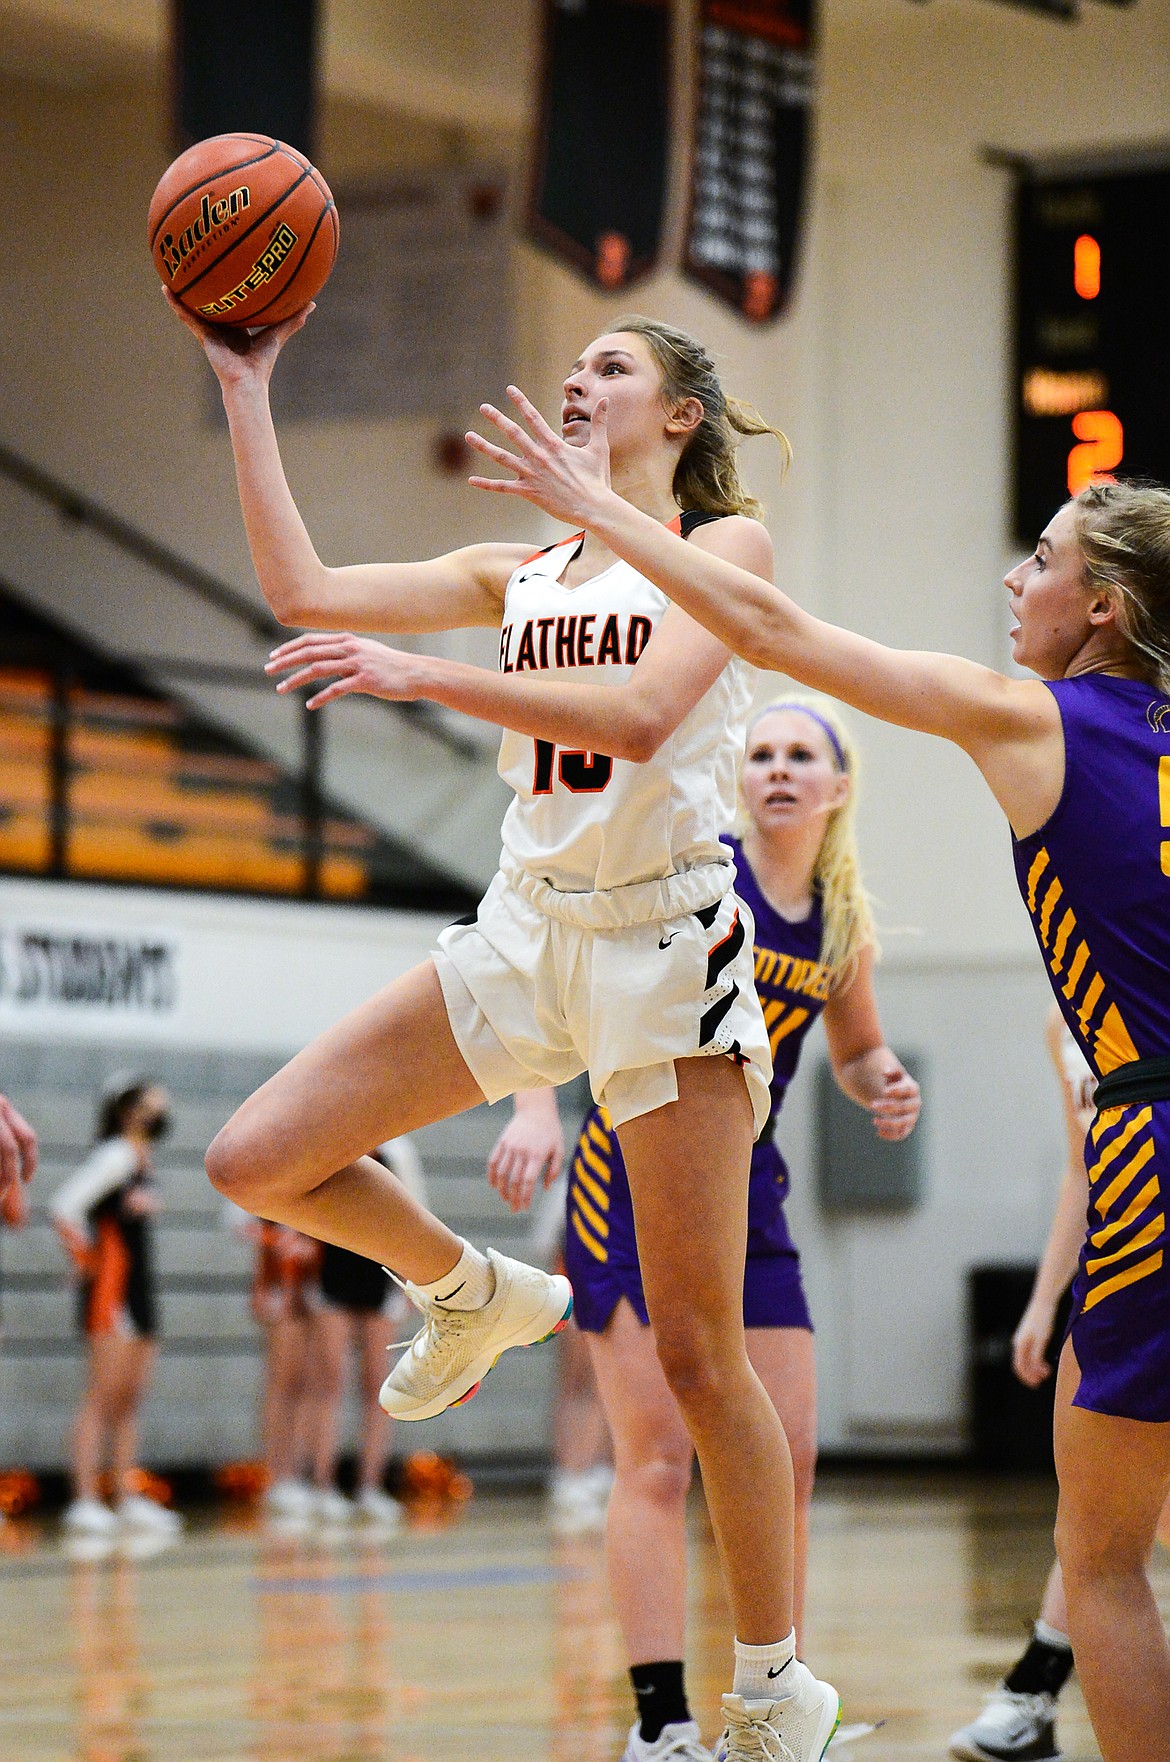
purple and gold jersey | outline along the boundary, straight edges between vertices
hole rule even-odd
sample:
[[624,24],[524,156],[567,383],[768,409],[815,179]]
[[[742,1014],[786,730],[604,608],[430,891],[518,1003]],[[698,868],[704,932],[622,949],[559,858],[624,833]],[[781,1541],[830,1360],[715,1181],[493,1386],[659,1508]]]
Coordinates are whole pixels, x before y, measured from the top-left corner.
[[[1095,675],[1049,683],[1060,712],[1065,740],[1065,778],[1061,799],[1045,827],[1014,845],[1016,873],[1056,998],[1072,1034],[1099,1078],[1137,1060],[1170,1054],[1170,703],[1142,682]],[[1083,1377],[1075,1404],[1101,1412],[1150,1421],[1170,1421],[1170,1268],[1166,1264],[1165,1172],[1170,1165],[1170,1102],[1111,1107],[1098,1114],[1085,1143],[1089,1190],[1088,1229],[1074,1291],[1072,1334]]]
[[[773,1139],[774,1125],[807,1035],[827,1001],[830,973],[819,961],[823,916],[817,899],[807,920],[795,924],[783,918],[764,898],[735,838],[724,837],[736,860],[735,894],[749,907],[755,922],[755,978],[772,1049],[771,1115],[752,1153],[749,1187],[748,1260],[745,1284],[745,1326],[812,1328],[799,1274],[799,1261],[783,1209],[789,1185],[788,1169]],[[638,1264],[628,1181],[616,1134],[604,1109],[594,1107],[584,1122],[571,1164],[567,1201],[566,1268],[574,1286],[577,1320],[586,1331],[602,1331],[620,1297],[625,1296],[643,1323],[647,1320]]]

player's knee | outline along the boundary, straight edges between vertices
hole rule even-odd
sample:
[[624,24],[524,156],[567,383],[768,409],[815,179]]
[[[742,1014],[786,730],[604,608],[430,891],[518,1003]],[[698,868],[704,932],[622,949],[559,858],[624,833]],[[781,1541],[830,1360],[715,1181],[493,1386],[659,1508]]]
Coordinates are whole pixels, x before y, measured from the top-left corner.
[[209,1179],[217,1191],[246,1210],[250,1210],[262,1196],[267,1186],[267,1173],[261,1148],[251,1134],[237,1126],[236,1121],[229,1121],[210,1143],[205,1156],[205,1168]]
[[[1098,1579],[1124,1571],[1129,1564],[1123,1538],[1112,1532],[1107,1524],[1089,1520],[1063,1500],[1058,1509],[1054,1538],[1067,1594],[1075,1599],[1078,1590]],[[1136,1564],[1142,1564],[1140,1555]]]
[[708,1331],[698,1326],[675,1325],[656,1332],[657,1355],[669,1386],[685,1414],[701,1410],[720,1400],[722,1385],[719,1358]]
[[639,1498],[661,1510],[680,1509],[685,1503],[691,1482],[692,1466],[692,1451],[688,1440],[685,1447],[655,1449],[630,1469],[623,1471],[623,1478],[628,1478],[632,1488]]

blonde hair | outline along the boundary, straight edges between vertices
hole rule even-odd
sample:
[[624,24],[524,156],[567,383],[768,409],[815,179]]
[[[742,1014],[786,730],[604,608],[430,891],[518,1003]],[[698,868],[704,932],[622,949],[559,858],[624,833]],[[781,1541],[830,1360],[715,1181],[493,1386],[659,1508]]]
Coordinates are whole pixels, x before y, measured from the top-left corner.
[[1170,693],[1170,492],[1160,486],[1104,481],[1091,483],[1073,499],[1076,530],[1088,581],[1107,591],[1115,602],[1121,634],[1146,664],[1158,690]]
[[724,393],[712,356],[693,336],[664,323],[638,315],[628,315],[614,324],[613,331],[636,334],[645,340],[661,373],[663,403],[672,412],[694,397],[703,405],[703,417],[683,451],[675,471],[672,491],[680,508],[718,515],[742,514],[761,519],[763,507],[744,486],[738,472],[737,449],[743,438],[766,434],[776,437],[782,453],[781,478],[791,461],[792,449],[784,432],[770,424],[752,405]]
[[[828,814],[813,870],[813,886],[820,897],[822,913],[821,963],[831,969],[831,989],[836,992],[852,981],[860,954],[869,946],[879,958],[880,950],[870,899],[863,885],[856,835],[856,808],[859,778],[859,752],[833,700],[818,696],[792,695],[765,706],[754,717],[748,728],[748,744],[753,730],[764,717],[778,711],[799,710],[832,730],[835,754],[851,784],[844,801]],[[745,830],[749,817],[741,796],[740,827]]]

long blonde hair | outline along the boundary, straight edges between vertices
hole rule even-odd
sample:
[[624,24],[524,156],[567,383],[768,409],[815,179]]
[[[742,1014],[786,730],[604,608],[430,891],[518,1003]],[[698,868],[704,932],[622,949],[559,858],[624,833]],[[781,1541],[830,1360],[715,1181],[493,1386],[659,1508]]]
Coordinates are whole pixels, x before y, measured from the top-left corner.
[[1170,492],[1160,486],[1102,481],[1089,484],[1073,501],[1076,530],[1088,581],[1109,592],[1116,606],[1121,633],[1145,663],[1158,690],[1170,693]]
[[632,333],[645,339],[662,376],[662,399],[668,411],[675,411],[693,397],[703,405],[703,417],[678,460],[672,489],[679,508],[719,515],[742,514],[761,519],[764,509],[740,481],[736,449],[745,437],[768,434],[776,438],[782,451],[781,478],[791,461],[792,449],[784,432],[772,425],[751,405],[725,393],[709,351],[687,332],[635,313],[616,321],[612,331]]
[[[831,990],[837,991],[852,981],[860,955],[869,946],[879,958],[880,950],[870,899],[863,884],[856,835],[856,809],[859,780],[859,761],[856,745],[834,702],[821,696],[791,694],[760,709],[749,725],[748,736],[763,717],[778,711],[801,710],[828,731],[838,765],[851,782],[845,800],[828,814],[813,870],[813,886],[820,898],[822,913],[821,963],[831,969]],[[750,819],[741,795],[740,830],[746,829]]]

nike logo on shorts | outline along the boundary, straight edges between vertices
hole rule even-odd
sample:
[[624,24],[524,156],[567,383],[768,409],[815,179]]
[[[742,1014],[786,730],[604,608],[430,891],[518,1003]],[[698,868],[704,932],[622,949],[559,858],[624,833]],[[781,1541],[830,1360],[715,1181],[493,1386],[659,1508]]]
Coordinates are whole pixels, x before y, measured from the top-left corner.
[[666,949],[681,931],[676,931],[667,937],[661,938],[658,945],[659,949]]

